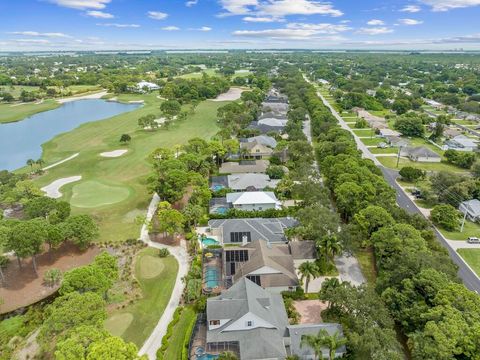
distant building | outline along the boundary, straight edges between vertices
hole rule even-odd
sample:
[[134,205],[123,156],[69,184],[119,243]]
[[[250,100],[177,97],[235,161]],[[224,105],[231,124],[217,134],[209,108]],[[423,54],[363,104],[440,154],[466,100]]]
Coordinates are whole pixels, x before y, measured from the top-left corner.
[[470,152],[475,151],[478,149],[478,141],[464,135],[459,135],[445,142],[449,149],[460,151]]
[[262,190],[266,188],[270,188],[274,189],[278,184],[281,180],[271,179],[268,175],[264,174],[246,173],[244,174],[233,174],[227,176],[227,187],[235,191],[257,191]]
[[273,149],[275,149],[277,145],[277,141],[272,137],[265,135],[259,135],[261,136],[250,137],[252,138],[241,139],[241,142],[256,142],[269,147]]
[[150,91],[159,90],[160,88],[160,86],[154,83],[149,82],[145,81],[140,81],[142,82],[137,83],[136,88],[140,91]]
[[244,142],[240,143],[240,148],[242,155],[245,155],[251,158],[261,159],[264,157],[268,157],[272,155],[273,151],[271,148],[255,141],[251,142]]
[[480,219],[480,201],[477,199],[473,199],[471,200],[462,202],[459,206],[459,210],[464,214],[466,214],[468,219],[472,221],[479,221]]
[[219,170],[219,174],[225,174],[248,173],[265,173],[269,165],[270,164],[268,160],[243,160],[239,162],[223,162]]
[[406,147],[401,149],[400,155],[408,158],[412,161],[417,162],[441,162],[441,156],[436,153],[428,148],[424,147]]
[[273,192],[244,192],[228,193],[226,196],[226,201],[232,208],[240,210],[249,211],[261,211],[271,209],[281,209],[281,204]]

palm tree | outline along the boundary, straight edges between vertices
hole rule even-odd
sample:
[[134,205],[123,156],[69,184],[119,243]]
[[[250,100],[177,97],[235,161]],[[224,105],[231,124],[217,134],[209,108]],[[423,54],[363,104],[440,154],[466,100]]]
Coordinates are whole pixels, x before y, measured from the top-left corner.
[[305,280],[305,292],[308,293],[308,286],[310,281],[315,278],[319,276],[319,270],[317,266],[314,262],[305,262],[300,265],[299,270],[301,277],[302,284]]
[[322,253],[327,261],[333,262],[335,256],[339,254],[343,251],[343,247],[341,243],[339,241],[336,236],[332,235],[333,236],[326,236],[320,239],[320,240],[317,244],[320,253]]
[[314,360],[323,360],[323,356],[322,349],[324,346],[322,340],[324,338],[322,338],[317,335],[302,335],[300,345],[301,348],[305,345],[311,348],[314,352]]
[[35,163],[35,164],[39,166],[40,169],[45,163],[43,160],[44,159],[39,158],[41,159],[36,160]]
[[226,352],[221,353],[217,359],[220,360],[238,360],[238,358],[233,352],[229,351],[224,351]]
[[31,167],[32,171],[33,170],[33,166],[35,163],[36,162],[32,159],[28,159],[26,162],[27,165]]
[[332,360],[335,358],[336,350],[347,343],[347,339],[341,336],[339,332],[337,330],[334,334],[330,335],[325,329],[321,329],[323,330],[320,330],[318,336],[322,338],[322,344],[328,348],[329,350],[329,359]]

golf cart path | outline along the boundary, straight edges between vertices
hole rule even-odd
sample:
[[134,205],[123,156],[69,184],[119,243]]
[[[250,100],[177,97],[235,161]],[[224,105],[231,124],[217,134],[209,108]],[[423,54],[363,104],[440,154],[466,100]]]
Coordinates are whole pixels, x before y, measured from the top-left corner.
[[[150,360],[156,360],[156,351],[160,348],[162,339],[166,333],[168,325],[173,319],[173,315],[180,302],[184,287],[183,277],[187,275],[188,269],[188,257],[185,240],[181,240],[181,245],[175,247],[152,242],[149,237],[148,227],[145,223],[141,228],[140,240],[147,244],[148,246],[159,249],[165,248],[169,250],[171,254],[175,257],[179,265],[179,268],[174,288],[169,301],[162,315],[154,329],[139,351],[139,355],[147,355]],[[160,201],[160,199],[157,194],[154,194],[147,210],[146,223],[148,223],[153,217]]]
[[75,158],[80,154],[78,153],[76,153],[72,155],[71,156],[59,161],[55,163],[50,165],[43,168],[41,169],[44,170],[44,171],[50,169],[59,165]]

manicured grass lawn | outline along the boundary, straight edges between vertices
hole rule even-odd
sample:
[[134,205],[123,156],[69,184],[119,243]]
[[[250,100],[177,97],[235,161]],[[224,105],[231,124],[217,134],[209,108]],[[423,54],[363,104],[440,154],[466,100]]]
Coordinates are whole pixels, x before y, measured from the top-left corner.
[[356,122],[352,122],[351,124],[349,119],[345,119],[345,122],[346,120],[348,126],[352,129],[356,129],[355,126]]
[[[178,269],[178,264],[174,257],[159,258],[157,249],[148,248],[141,251],[137,256],[135,262],[135,276],[139,283],[143,293],[143,298],[130,305],[123,309],[114,311],[106,321],[105,326],[107,330],[129,342],[133,342],[140,347],[152,332],[163,312],[170,298],[175,282]],[[151,273],[142,268],[142,263],[144,259],[148,259],[148,268],[155,272],[152,278]],[[163,270],[158,273],[151,265],[151,258],[155,259],[158,267]]]
[[477,126],[479,125],[475,122],[467,120],[453,120],[452,122],[455,124],[468,126],[471,125],[477,125]]
[[385,141],[384,139],[373,137],[375,138],[364,138],[360,139],[365,145],[370,146],[375,146]]
[[389,109],[383,109],[385,110],[375,111],[369,111],[371,114],[379,117],[384,117],[392,113],[390,111]]
[[357,114],[352,112],[343,112],[340,114],[343,118],[348,117],[357,117]]
[[181,359],[182,352],[184,343],[191,334],[187,334],[187,331],[191,330],[196,320],[196,312],[189,305],[183,309],[178,322],[173,328],[172,335],[169,340],[169,345],[164,355],[164,359]]
[[[197,137],[209,140],[218,130],[216,119],[217,109],[227,102],[203,101],[197,108],[195,114],[189,115],[187,119],[174,124],[168,129],[159,129],[155,131],[145,131],[138,126],[138,118],[148,114],[159,115],[161,100],[157,99],[156,94],[145,94],[143,95],[118,95],[120,101],[145,100],[145,105],[131,112],[121,114],[109,119],[84,124],[72,131],[58,136],[43,145],[43,159],[47,165],[66,158],[75,153],[80,153],[77,157],[50,170],[44,175],[35,180],[38,185],[42,187],[57,179],[71,176],[82,175],[82,181],[62,187],[63,199],[70,201],[75,190],[77,194],[73,199],[72,213],[86,213],[94,216],[100,227],[100,241],[123,241],[129,238],[138,238],[140,225],[135,224],[135,217],[145,212],[151,197],[147,189],[147,180],[152,168],[147,157],[158,147],[172,148],[176,145],[185,144],[190,138]],[[99,157],[99,153],[119,149],[128,149],[127,153],[120,157],[114,158]],[[120,134],[128,134],[133,138],[129,145],[119,145]],[[105,186],[122,189],[121,193],[117,191],[113,194],[104,193]],[[116,203],[99,207],[85,207],[85,205],[104,204],[113,198]],[[89,184],[86,189],[93,189],[92,195],[84,194],[79,198],[81,190],[85,190],[85,183]],[[127,190],[129,196],[124,198]]]
[[447,231],[443,229],[438,228],[446,238],[453,240],[467,240],[469,236],[470,237],[480,237],[480,225],[469,221],[465,221],[464,231],[462,232],[458,231],[452,232]]
[[467,263],[475,272],[479,277],[480,275],[480,249],[458,249],[457,251]]
[[443,156],[444,152],[444,151],[439,148],[426,140],[421,138],[412,138],[407,140],[410,142],[410,146],[416,146],[414,147],[421,146],[426,147],[440,155]]
[[128,187],[110,186],[97,181],[86,181],[73,186],[72,191],[72,196],[70,202],[72,206],[83,208],[93,208],[113,204],[125,200],[131,194]]
[[375,270],[373,250],[371,249],[358,249],[354,254],[359,263],[362,273],[366,279],[369,284],[375,284],[376,278],[376,272]]
[[354,130],[353,130],[356,135],[360,137],[375,137],[376,135],[373,129],[356,129]]
[[398,148],[394,148],[390,147],[388,148],[371,148],[369,149],[371,153],[376,154],[397,154],[398,152]]
[[203,74],[204,73],[210,76],[221,76],[217,74],[215,69],[207,69],[200,72],[197,72],[185,74],[178,76],[179,78],[188,79],[198,79],[202,78]]
[[[428,171],[447,171],[461,173],[466,173],[466,171],[454,166],[447,163],[425,163],[413,162],[407,159],[401,158],[399,163],[398,170],[405,166],[409,166],[420,169]],[[385,167],[396,169],[397,158],[393,157],[379,157],[378,159]]]
[[61,105],[54,100],[46,100],[39,104],[32,103],[20,104],[0,104],[0,123],[4,123],[18,121],[22,120],[27,117],[31,116],[37,113],[54,109]]

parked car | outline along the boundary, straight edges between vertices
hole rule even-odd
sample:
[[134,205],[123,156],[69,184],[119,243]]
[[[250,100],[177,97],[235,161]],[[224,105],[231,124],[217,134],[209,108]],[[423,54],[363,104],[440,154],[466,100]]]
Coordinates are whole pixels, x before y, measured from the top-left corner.
[[467,240],[468,243],[473,244],[480,244],[480,238],[476,237],[469,237]]

